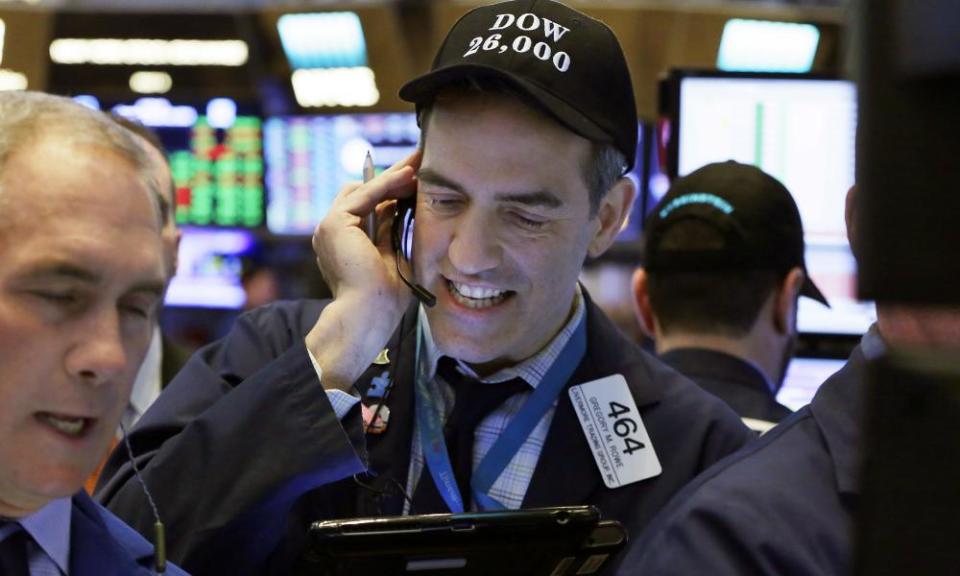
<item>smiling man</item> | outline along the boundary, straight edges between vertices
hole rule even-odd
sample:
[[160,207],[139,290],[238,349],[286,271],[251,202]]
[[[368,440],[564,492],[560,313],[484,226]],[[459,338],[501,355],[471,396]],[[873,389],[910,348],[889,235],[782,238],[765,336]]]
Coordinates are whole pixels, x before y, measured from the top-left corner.
[[127,402],[136,372],[146,352],[164,279],[159,216],[152,194],[148,162],[131,136],[102,116],[68,100],[35,93],[1,93],[0,98],[0,440],[0,574],[15,576],[60,574],[85,575],[152,573],[153,547],[79,490],[110,442]]
[[[482,7],[467,14],[452,28],[429,73],[405,85],[400,96],[417,105],[422,131],[420,150],[369,182],[344,188],[313,235],[317,261],[335,297],[331,301],[286,303],[251,311],[224,340],[199,351],[141,422],[133,437],[148,480],[174,529],[169,540],[172,555],[196,574],[284,573],[303,545],[310,522],[321,518],[592,504],[636,534],[675,491],[699,472],[749,439],[749,433],[728,408],[624,339],[576,281],[585,258],[602,254],[615,239],[634,197],[633,184],[623,176],[636,155],[637,119],[630,78],[618,40],[604,24],[555,2],[523,0]],[[101,494],[113,510],[145,532],[151,522],[127,464],[115,454],[112,478]],[[364,233],[364,217],[376,208],[380,225],[376,243]],[[413,205],[413,234],[394,217],[395,207]],[[591,432],[595,425],[613,431],[603,437]],[[417,284],[415,301],[406,283]]]

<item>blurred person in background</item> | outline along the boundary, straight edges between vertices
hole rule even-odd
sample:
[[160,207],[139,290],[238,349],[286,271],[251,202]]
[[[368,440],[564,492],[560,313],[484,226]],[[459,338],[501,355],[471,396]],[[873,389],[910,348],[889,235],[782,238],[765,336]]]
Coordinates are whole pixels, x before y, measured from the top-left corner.
[[659,358],[729,404],[752,430],[763,433],[792,412],[775,400],[792,357],[797,335],[796,319],[799,296],[807,296],[827,306],[827,300],[808,276],[804,261],[804,237],[799,211],[789,191],[779,181],[755,167],[730,161],[707,165],[677,180],[649,216],[645,234],[643,267],[634,272],[633,284],[635,301],[641,326],[654,338]]
[[[163,312],[161,302],[147,354],[142,363],[136,377],[127,408],[124,412],[114,440],[105,452],[101,463],[85,482],[85,489],[92,494],[107,456],[122,438],[123,429],[129,430],[146,411],[189,358],[189,353],[164,335],[159,324],[159,314]],[[178,251],[182,233],[176,225],[174,212],[175,204],[175,192],[170,169],[162,143],[154,132],[135,121],[116,114],[110,114],[110,119],[130,131],[141,147],[149,162],[154,178],[158,185],[157,196],[162,222],[162,234],[166,280],[166,286],[176,273],[178,261]]]
[[[640,539],[632,543],[619,573],[626,575],[698,576],[704,574],[720,576],[763,575],[796,576],[852,574],[854,520],[860,496],[861,436],[863,425],[868,361],[881,355],[888,346],[960,352],[960,309],[931,307],[877,302],[877,320],[854,350],[845,366],[824,382],[810,404],[756,442],[707,471],[676,496]],[[858,254],[857,232],[855,226],[856,188],[848,192],[846,218],[851,247]]]
[[[182,232],[177,225],[175,215],[176,204],[175,189],[165,149],[157,134],[147,127],[133,120],[117,114],[110,114],[112,119],[135,134],[148,157],[160,187],[158,197],[163,224],[162,231],[167,286],[176,274],[179,260],[178,255]],[[130,405],[122,420],[125,427],[131,428],[146,411],[189,358],[189,352],[174,342],[163,333],[158,323],[154,328],[148,353],[138,374],[131,397]]]

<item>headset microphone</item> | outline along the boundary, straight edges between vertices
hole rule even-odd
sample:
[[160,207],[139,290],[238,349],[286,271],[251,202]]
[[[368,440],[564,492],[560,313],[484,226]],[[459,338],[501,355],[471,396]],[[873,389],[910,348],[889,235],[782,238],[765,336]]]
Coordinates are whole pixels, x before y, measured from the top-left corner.
[[402,253],[398,250],[396,264],[398,273],[401,279],[410,289],[418,300],[428,307],[433,307],[436,303],[436,296],[421,285],[409,281],[404,275],[400,267],[399,261]]
[[436,296],[424,287],[409,280],[404,274],[400,266],[401,256],[410,261],[408,252],[403,248],[409,245],[413,222],[413,198],[404,198],[397,202],[391,233],[393,247],[396,252],[396,265],[398,274],[403,282],[407,285],[419,301],[428,307],[433,307],[436,303]]
[[135,461],[134,455],[127,434],[126,428],[121,421],[120,426],[129,461],[133,469],[135,475],[147,499],[153,514],[155,520],[154,529],[154,545],[155,549],[154,560],[154,566],[155,574],[164,574],[166,567],[165,529],[163,524],[160,519],[157,507],[144,481],[141,476],[139,469]]

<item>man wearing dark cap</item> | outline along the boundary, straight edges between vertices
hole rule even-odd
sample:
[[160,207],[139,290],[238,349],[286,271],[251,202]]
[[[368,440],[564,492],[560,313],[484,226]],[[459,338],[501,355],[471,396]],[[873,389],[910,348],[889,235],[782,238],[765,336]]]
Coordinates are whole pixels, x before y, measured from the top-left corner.
[[[400,95],[417,105],[423,135],[419,151],[365,184],[345,186],[313,236],[318,264],[335,298],[273,305],[245,314],[226,338],[198,352],[140,423],[131,440],[167,525],[170,554],[195,574],[283,573],[303,547],[309,522],[323,518],[592,504],[636,534],[666,500],[701,470],[746,442],[751,435],[726,406],[624,339],[576,282],[585,257],[600,255],[614,239],[631,204],[635,189],[624,175],[635,155],[637,121],[629,74],[618,42],[606,25],[555,2],[522,0],[482,7],[468,13],[452,28],[429,73],[405,85]],[[102,494],[108,506],[141,530],[149,530],[144,501],[124,460],[113,458]],[[411,232],[393,212],[411,204],[415,221]],[[376,243],[367,236],[365,218],[376,208]],[[591,435],[594,426],[615,427],[623,434]]]
[[707,165],[676,181],[651,214],[646,228],[644,266],[634,273],[633,287],[642,326],[655,338],[657,353],[662,360],[729,404],[752,430],[763,433],[791,412],[775,400],[794,348],[798,297],[804,295],[827,305],[826,300],[807,274],[804,262],[804,239],[799,211],[788,190],[780,182],[755,167],[730,161]]
[[[772,431],[704,473],[682,490],[648,527],[643,536],[632,541],[617,573],[626,576],[654,574],[660,576],[730,576],[753,575],[801,576],[844,576],[854,574],[854,525],[861,506],[864,429],[868,421],[867,404],[870,361],[881,357],[889,349],[917,349],[956,354],[960,347],[960,308],[878,301],[877,320],[851,354],[845,366],[823,383],[810,403]],[[855,189],[847,194],[846,225],[854,255],[859,258]],[[895,262],[876,262],[882,271],[891,269]],[[915,564],[924,574],[924,558]]]

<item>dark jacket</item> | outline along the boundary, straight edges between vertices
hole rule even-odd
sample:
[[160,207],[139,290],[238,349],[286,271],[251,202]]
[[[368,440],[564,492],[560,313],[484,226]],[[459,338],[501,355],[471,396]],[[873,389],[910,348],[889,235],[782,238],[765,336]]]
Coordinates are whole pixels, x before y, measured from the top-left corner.
[[826,380],[811,402],[759,440],[709,470],[679,493],[639,540],[632,543],[618,573],[623,575],[696,576],[707,574],[718,576],[765,575],[792,576],[840,576],[851,573],[852,523],[860,491],[858,476],[858,449],[866,362],[863,351],[868,339],[880,338],[873,330],[854,351],[844,368]]
[[[327,302],[305,301],[275,304],[243,315],[226,339],[199,350],[130,435],[137,457],[167,525],[169,554],[196,575],[284,573],[304,544],[308,524],[316,519],[399,513],[402,499],[359,488],[352,476],[370,469],[377,474],[380,489],[392,478],[405,485],[413,425],[413,385],[416,309],[412,307],[386,347],[400,353],[393,359],[396,381],[390,401],[391,417],[387,433],[363,438],[358,407],[338,422],[302,342]],[[618,519],[635,535],[675,492],[699,472],[751,439],[733,411],[626,340],[587,298],[587,352],[567,386],[621,372],[627,380],[663,468],[661,476],[612,490],[605,487],[567,394],[563,392],[527,493],[523,507],[587,503],[599,506],[604,517]],[[150,531],[153,522],[125,457],[117,451],[105,469],[99,497],[113,511],[142,531]],[[384,367],[372,366],[355,384],[362,394]]]
[[719,351],[696,348],[683,348],[670,351],[660,356],[663,361],[698,384],[705,390],[725,401],[733,410],[743,418],[756,422],[778,423],[792,413],[790,409],[778,403],[774,393],[762,372],[758,368],[739,358]]
[[[92,500],[86,493],[81,491],[71,499],[70,544],[69,568],[71,576],[149,576],[153,574],[153,546],[142,537]],[[173,576],[187,576],[182,570],[168,563],[166,574]]]

